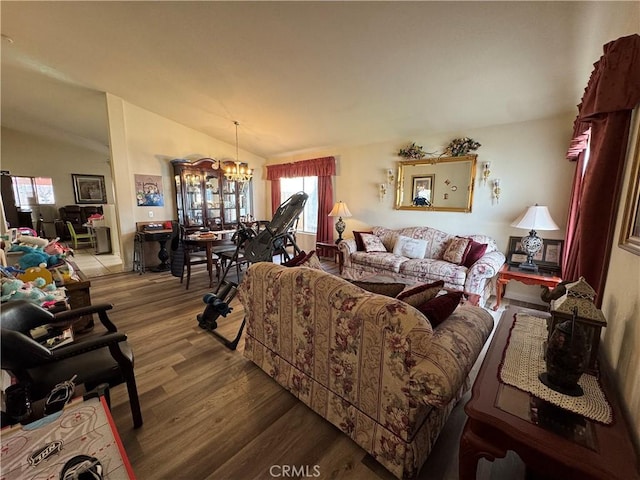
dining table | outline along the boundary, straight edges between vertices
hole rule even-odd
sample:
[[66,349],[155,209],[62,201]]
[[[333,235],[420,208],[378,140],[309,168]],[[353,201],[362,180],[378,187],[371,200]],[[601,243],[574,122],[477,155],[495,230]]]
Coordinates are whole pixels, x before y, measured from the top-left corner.
[[214,281],[214,275],[215,263],[214,254],[223,250],[228,251],[235,250],[236,246],[231,237],[236,233],[237,229],[229,229],[227,230],[220,230],[205,232],[197,232],[187,235],[184,241],[187,246],[197,246],[206,248],[207,268],[210,282],[208,287],[212,288]]

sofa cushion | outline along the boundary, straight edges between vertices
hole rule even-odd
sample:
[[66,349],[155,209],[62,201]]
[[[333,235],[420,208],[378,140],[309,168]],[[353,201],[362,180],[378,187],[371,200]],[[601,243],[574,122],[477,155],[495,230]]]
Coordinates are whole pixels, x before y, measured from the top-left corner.
[[479,243],[471,239],[468,247],[467,252],[461,264],[469,268],[481,258],[485,253],[489,244],[483,243]]
[[361,233],[361,238],[363,243],[364,249],[367,253],[378,252],[387,252],[387,249],[380,239],[380,238],[372,234]]
[[415,259],[424,258],[427,246],[427,241],[425,240],[412,238],[401,235],[399,235],[394,246],[393,253],[397,255]]
[[324,270],[319,259],[314,250],[306,255],[298,265],[298,266],[312,268],[320,270]]
[[450,292],[431,299],[418,306],[417,309],[427,317],[434,328],[444,321],[453,313],[460,303],[463,294],[460,290],[456,292]]
[[395,255],[389,252],[377,252],[373,253],[361,252],[354,252],[351,256],[351,261],[352,263],[366,266],[374,268],[377,270],[384,270],[397,273],[404,262],[410,261],[408,258]]
[[445,284],[440,280],[432,283],[424,283],[415,285],[408,287],[398,294],[396,298],[416,308],[420,305],[435,297]]
[[402,283],[379,282],[371,281],[373,282],[353,280],[350,282],[369,292],[394,298],[401,292],[406,288],[406,284]]
[[464,259],[471,240],[467,238],[461,237],[455,237],[451,238],[445,251],[443,255],[443,260],[453,263],[457,265],[461,265]]
[[374,232],[370,231],[362,231],[364,232],[357,231],[353,231],[354,239],[356,243],[357,252],[358,251],[364,251],[365,249],[361,235],[362,234],[371,234]]
[[458,286],[462,287],[465,283],[468,268],[462,266],[458,266],[443,260],[421,259],[408,259],[399,265],[399,273],[408,277],[413,277],[425,279],[426,278],[434,280],[444,280],[447,286]]

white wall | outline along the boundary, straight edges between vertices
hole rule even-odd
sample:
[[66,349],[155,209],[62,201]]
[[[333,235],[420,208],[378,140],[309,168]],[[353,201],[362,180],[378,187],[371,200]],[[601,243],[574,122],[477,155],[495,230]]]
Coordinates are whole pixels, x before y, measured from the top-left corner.
[[[131,268],[133,256],[133,242],[136,222],[160,221],[176,219],[175,190],[173,180],[173,171],[170,161],[177,158],[187,158],[192,160],[203,157],[224,158],[236,158],[235,146],[215,139],[185,126],[129,103],[111,94],[107,94],[107,106],[108,110],[113,174],[116,198],[118,207],[117,212],[121,235],[121,248],[125,270]],[[165,203],[163,207],[138,207],[136,201],[134,176],[135,174],[162,175]],[[239,153],[240,159],[255,170],[254,190],[254,217],[263,218],[265,214],[265,203],[258,200],[265,198],[264,183],[261,178],[265,160],[241,149]],[[148,265],[159,262],[151,250]],[[242,140],[242,129],[239,133],[240,145]],[[235,128],[231,119],[229,123],[230,128]],[[149,212],[153,212],[153,218],[149,218]]]
[[[547,205],[560,230],[540,233],[542,237],[560,239],[564,237],[572,177],[575,165],[564,158],[572,132],[574,112],[561,116],[521,123],[435,135],[424,134],[393,142],[372,143],[367,145],[317,150],[284,157],[270,158],[267,163],[275,164],[333,155],[337,161],[337,174],[335,178],[335,199],[345,201],[354,217],[345,219],[347,226],[344,237],[352,237],[351,231],[379,225],[395,228],[416,225],[426,225],[459,235],[482,233],[495,238],[501,250],[506,252],[509,236],[522,236],[528,232],[508,226],[527,206],[537,203]],[[441,152],[451,139],[468,135],[483,145],[478,150],[477,176],[472,213],[426,212],[395,210],[395,186],[390,189],[384,201],[379,199],[379,184],[385,181],[387,168],[393,168],[397,174],[398,149],[414,141],[429,152]],[[508,285],[506,296],[539,303],[540,288],[512,282]],[[490,184],[484,185],[479,178],[484,161],[491,161],[492,178],[500,177],[502,192],[499,203],[494,203]]]
[[[640,445],[640,383],[638,373],[640,369],[640,257],[619,247],[618,243],[626,201],[631,179],[631,158],[640,154],[634,148],[630,148],[626,163],[623,187],[616,224],[615,236],[610,258],[610,262],[603,299],[602,309],[608,324],[603,331],[603,349],[608,361],[615,370],[620,390],[632,421],[632,428],[637,444]],[[640,129],[640,114],[636,114],[635,123],[635,136],[630,137],[630,146],[638,146],[636,139]]]
[[[59,142],[47,137],[34,135],[4,127],[1,128],[2,141],[2,169],[10,171],[12,175],[21,176],[38,176],[49,177],[53,180],[56,205],[55,217],[58,208],[75,202],[71,173],[80,174],[104,175],[108,203],[113,203],[114,199],[108,155],[67,143]],[[45,215],[45,220],[54,220],[49,218]]]

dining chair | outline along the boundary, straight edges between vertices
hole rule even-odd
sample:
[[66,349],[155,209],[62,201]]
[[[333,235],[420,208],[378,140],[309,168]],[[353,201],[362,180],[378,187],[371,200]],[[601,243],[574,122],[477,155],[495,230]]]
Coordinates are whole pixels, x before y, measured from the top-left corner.
[[[57,386],[73,378],[76,384],[83,384],[87,392],[106,382],[111,388],[126,382],[134,428],[140,427],[143,423],[134,372],[134,357],[126,335],[118,330],[108,317],[107,311],[113,308],[111,304],[101,304],[68,310],[54,314],[35,304],[25,300],[18,300],[4,303],[0,315],[1,350],[0,348],[1,368],[10,372],[20,384],[27,385],[31,401],[43,399]],[[76,335],[71,343],[51,349],[32,338],[32,330],[45,325],[67,326],[80,316],[96,314],[106,332],[93,331],[89,334]]]
[[[188,233],[184,226],[180,225],[180,239],[183,248],[184,264],[180,277],[180,283],[183,283],[185,271],[186,269],[186,281],[185,286],[188,291],[191,275],[191,269],[193,265],[208,264],[207,252],[206,247],[189,242],[187,237]],[[216,278],[219,278],[220,270],[219,258],[217,254],[212,253],[212,262],[216,270]]]
[[78,250],[78,243],[86,244],[90,244],[93,248],[94,244],[94,239],[92,233],[76,233],[75,229],[70,221],[67,221],[66,224],[73,243],[74,250]]

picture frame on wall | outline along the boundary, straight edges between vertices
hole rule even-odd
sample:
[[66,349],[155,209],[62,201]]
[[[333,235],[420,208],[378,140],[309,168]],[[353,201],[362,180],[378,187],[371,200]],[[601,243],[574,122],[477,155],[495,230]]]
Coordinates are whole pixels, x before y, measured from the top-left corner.
[[[561,269],[561,265],[564,248],[564,240],[550,239],[543,239],[543,248],[534,256],[533,261],[541,270],[555,273],[559,273]],[[522,237],[511,236],[509,239],[507,259],[507,263],[511,266],[516,266],[526,261],[527,256],[522,247],[521,242]]]
[[412,176],[412,204],[415,206],[429,206],[433,205],[434,195],[435,173],[430,175]]
[[78,204],[106,204],[107,200],[105,183],[105,179],[103,175],[72,174],[72,179],[75,198],[75,202]]

